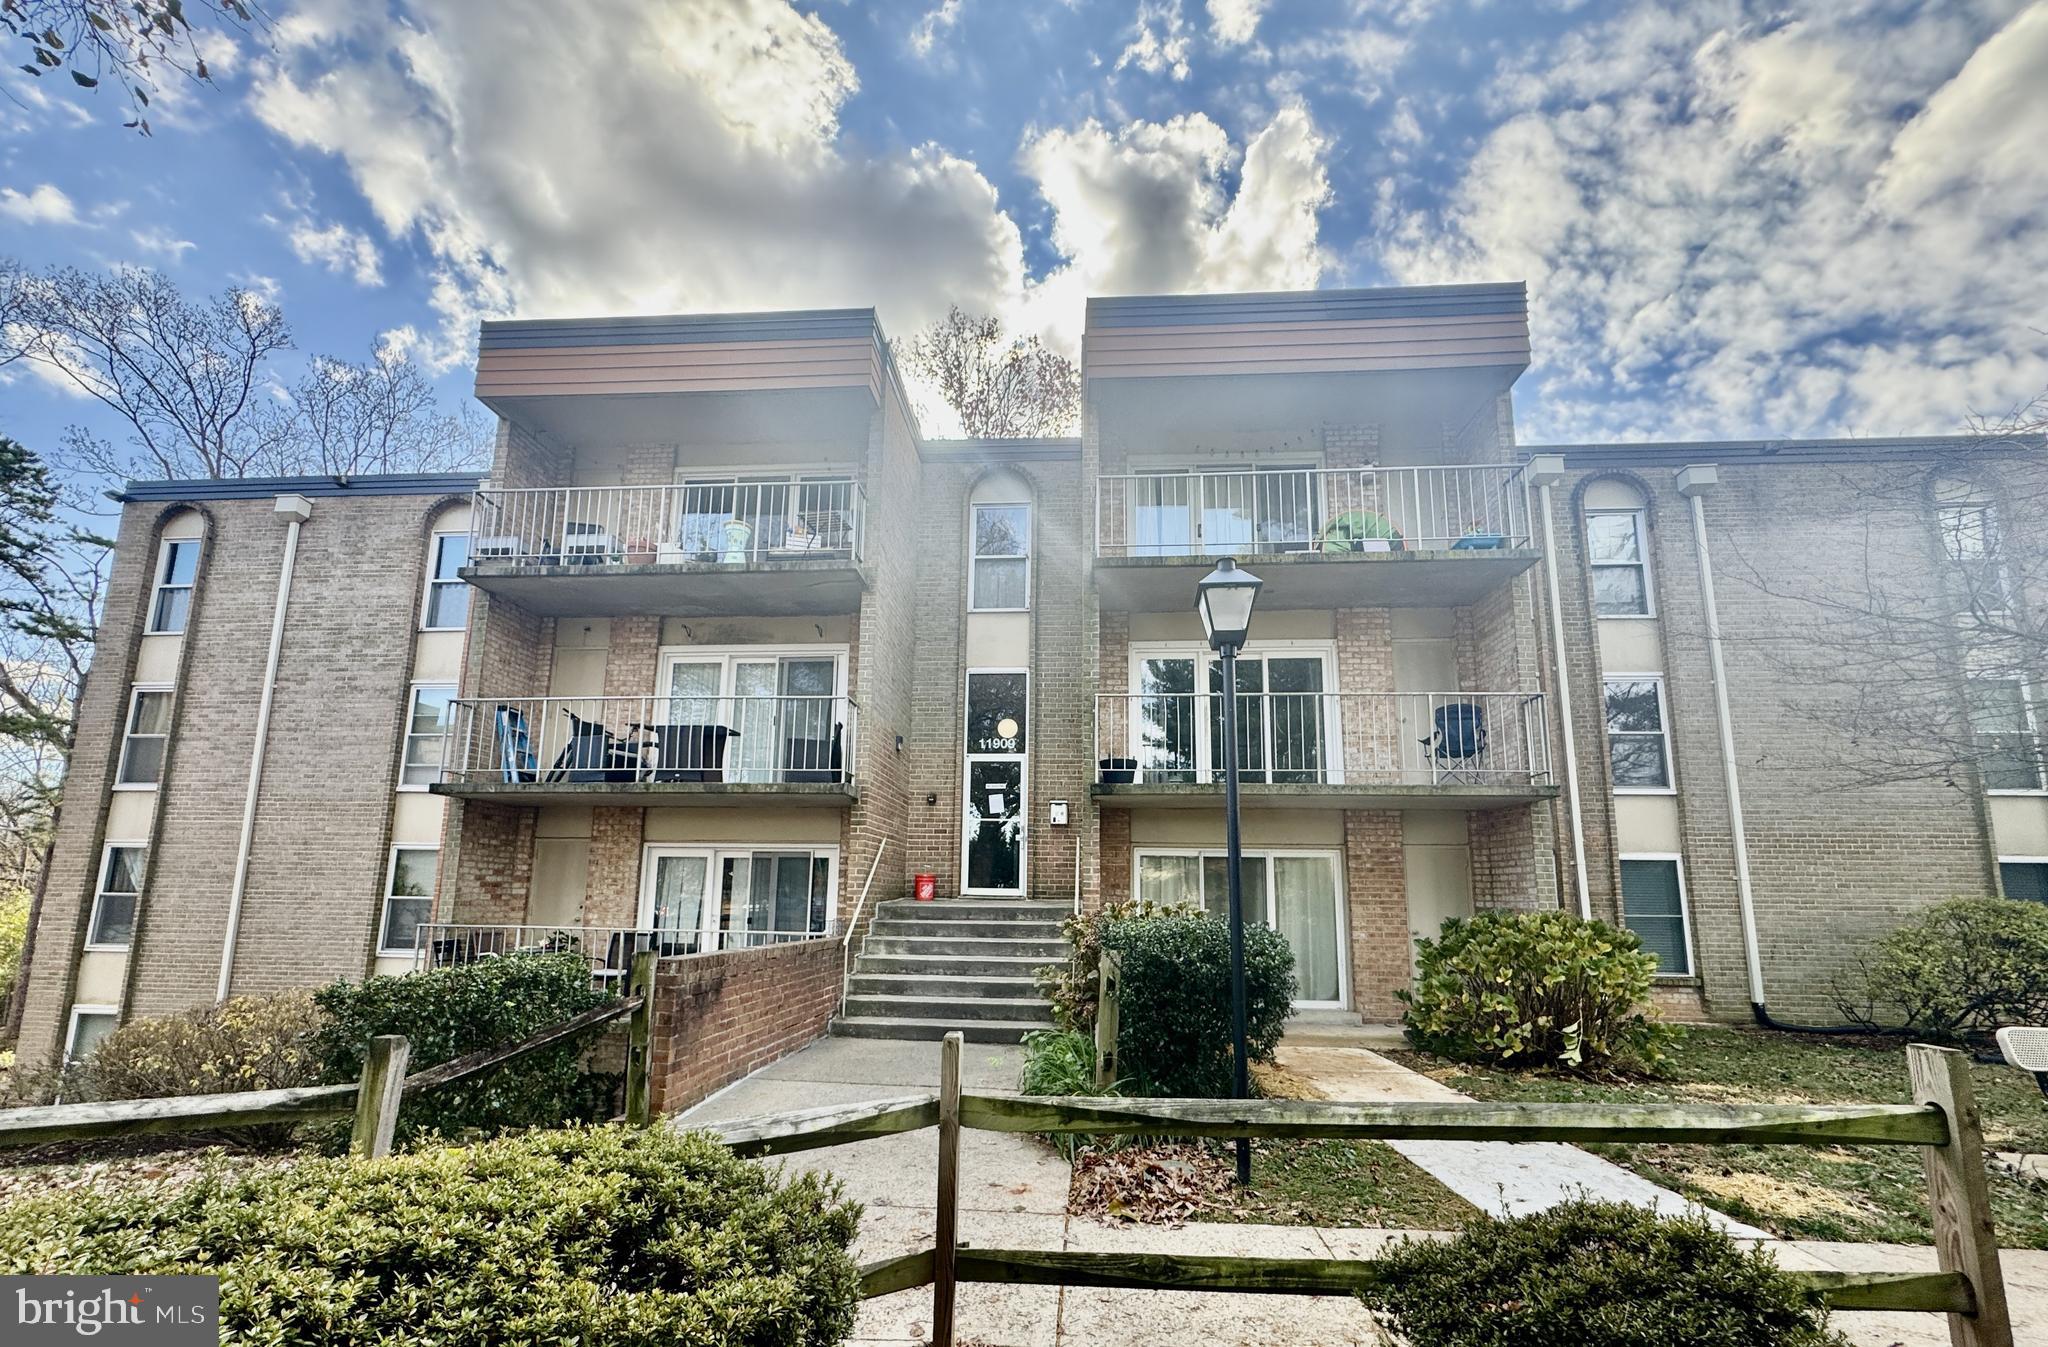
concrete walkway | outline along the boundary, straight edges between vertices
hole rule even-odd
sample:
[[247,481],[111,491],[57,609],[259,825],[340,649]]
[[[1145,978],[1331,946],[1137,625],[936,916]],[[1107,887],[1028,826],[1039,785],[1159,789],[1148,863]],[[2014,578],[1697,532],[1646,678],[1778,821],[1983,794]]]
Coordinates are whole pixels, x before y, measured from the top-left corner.
[[[1349,1298],[963,1285],[958,1295],[958,1341],[980,1347],[1230,1347],[1285,1343],[1311,1347],[1378,1347],[1381,1341],[1360,1304]],[[1065,1214],[1070,1169],[1057,1155],[1031,1137],[968,1130],[962,1137],[960,1238],[973,1246],[1116,1252],[1200,1253],[1276,1257],[1370,1258],[1402,1232],[1363,1229],[1207,1224],[1174,1227],[1114,1225]],[[936,1088],[938,1044],[826,1038],[714,1096],[672,1122],[682,1127]],[[780,1164],[835,1173],[866,1210],[854,1252],[862,1263],[931,1246],[935,1238],[936,1136],[928,1130],[794,1155]],[[1411,1155],[1422,1167],[1461,1177],[1464,1195],[1482,1207],[1498,1210],[1497,1187],[1519,1194],[1510,1201],[1557,1200],[1564,1171],[1541,1162],[1522,1177],[1482,1163],[1496,1152],[1541,1151],[1545,1146],[1471,1143],[1483,1157]],[[1915,1270],[1935,1268],[1932,1248],[1766,1240],[1783,1265],[1803,1269]],[[862,1306],[852,1340],[861,1344],[924,1344],[930,1340],[931,1293],[927,1287],[869,1301]],[[2048,1252],[2007,1252],[2004,1256],[2018,1342],[2048,1342]],[[1862,1313],[1836,1315],[1835,1325],[1863,1347],[1943,1347],[1950,1339],[1942,1316]],[[1398,1080],[1399,1065],[1342,1057],[1308,1061],[1331,1085],[1358,1099],[1415,1097],[1420,1087]],[[969,1044],[963,1054],[963,1088],[982,1093],[1013,1093],[1022,1050]],[[1283,1059],[1330,1048],[1320,1043],[1282,1049]],[[1468,1143],[1411,1143],[1419,1146],[1465,1148]]]

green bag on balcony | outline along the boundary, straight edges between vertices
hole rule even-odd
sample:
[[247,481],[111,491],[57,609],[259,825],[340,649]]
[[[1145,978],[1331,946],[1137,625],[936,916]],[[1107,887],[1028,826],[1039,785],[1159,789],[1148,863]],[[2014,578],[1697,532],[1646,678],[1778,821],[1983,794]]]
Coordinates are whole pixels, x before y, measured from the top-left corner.
[[[1326,555],[1371,550],[1397,550],[1402,534],[1384,517],[1371,511],[1351,510],[1334,516],[1320,534],[1321,549]],[[1386,541],[1390,546],[1383,548],[1369,548],[1364,545],[1368,540]]]

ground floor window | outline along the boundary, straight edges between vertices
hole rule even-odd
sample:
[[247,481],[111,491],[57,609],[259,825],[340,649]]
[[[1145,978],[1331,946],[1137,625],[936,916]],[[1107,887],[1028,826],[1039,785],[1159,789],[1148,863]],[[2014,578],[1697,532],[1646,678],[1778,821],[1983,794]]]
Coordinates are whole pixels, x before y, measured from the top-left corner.
[[731,848],[655,846],[646,850],[637,928],[656,934],[656,947],[663,955],[696,953],[805,939],[828,933],[835,912],[837,848]]
[[1680,858],[1666,855],[1621,857],[1620,862],[1624,924],[1639,937],[1645,950],[1658,958],[1658,977],[1691,976],[1687,917]]
[[379,953],[385,955],[411,955],[417,948],[419,927],[431,921],[438,866],[438,849],[425,847],[394,847],[389,871],[379,943]]
[[65,1058],[67,1065],[80,1061],[87,1057],[98,1044],[117,1027],[119,1020],[119,1008],[111,1005],[81,1004],[73,1005],[66,1041]]
[[[1341,866],[1334,852],[1267,851],[1243,854],[1241,880],[1246,921],[1273,926],[1288,940],[1296,959],[1298,1005],[1343,1005],[1346,968]],[[1219,851],[1160,850],[1139,852],[1136,858],[1136,893],[1140,898],[1162,903],[1197,904],[1219,917],[1228,914],[1226,857]]]
[[2033,902],[2048,903],[2048,858],[2002,858],[1999,863],[2000,878],[2005,894],[2010,898]]

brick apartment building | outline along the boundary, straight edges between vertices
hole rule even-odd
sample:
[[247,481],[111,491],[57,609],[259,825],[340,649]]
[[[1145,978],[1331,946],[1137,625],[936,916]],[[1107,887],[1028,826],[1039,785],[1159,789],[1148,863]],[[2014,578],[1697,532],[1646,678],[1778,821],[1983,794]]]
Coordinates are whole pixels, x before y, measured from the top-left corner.
[[[1861,940],[1944,895],[2048,892],[2048,804],[2023,684],[1995,732],[2022,736],[1994,779],[1850,785],[1829,776],[1826,737],[1760,639],[1812,622],[1758,574],[1816,578],[1859,547],[1840,484],[1964,461],[1970,482],[1887,526],[1887,566],[1938,578],[1960,510],[1978,539],[1995,526],[2001,482],[2037,471],[2038,445],[1958,440],[1519,446],[1510,393],[1530,354],[1521,285],[1091,300],[1080,438],[950,442],[921,436],[871,310],[485,323],[476,394],[500,419],[488,476],[131,484],[29,972],[21,1051],[30,1059],[84,1045],[124,1016],[523,946],[573,943],[609,974],[633,948],[658,948],[677,997],[702,999],[737,978],[710,1085],[745,1065],[733,1017],[774,1020],[777,1052],[839,1012],[844,1032],[931,1034],[953,1022],[1011,1038],[1036,1019],[1027,972],[1049,957],[1052,916],[1127,896],[1221,904],[1220,679],[1193,606],[1196,581],[1227,554],[1265,580],[1238,679],[1249,909],[1293,942],[1303,1008],[1392,1019],[1417,937],[1475,909],[1568,907],[1629,924],[1660,957],[1666,1003],[1689,1014],[1829,1017],[1828,981]],[[935,877],[936,909],[905,903],[919,874]]]

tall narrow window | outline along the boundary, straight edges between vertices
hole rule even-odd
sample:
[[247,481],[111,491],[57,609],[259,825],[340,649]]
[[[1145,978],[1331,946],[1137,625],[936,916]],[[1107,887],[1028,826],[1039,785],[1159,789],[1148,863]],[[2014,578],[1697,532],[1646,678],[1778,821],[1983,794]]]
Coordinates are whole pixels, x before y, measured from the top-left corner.
[[1634,675],[1607,678],[1604,682],[1606,720],[1613,787],[1619,792],[1661,792],[1670,790],[1672,783],[1663,696],[1663,680],[1659,677]]
[[2032,792],[2042,790],[2044,782],[2042,744],[2037,730],[2033,700],[2023,679],[2007,675],[1971,675],[1967,680],[1970,716],[1984,788],[1990,791]]
[[444,763],[447,739],[452,725],[455,686],[420,684],[412,688],[402,760],[400,788],[421,789],[440,779]]
[[1690,976],[1691,970],[1682,877],[1678,857],[1624,857],[1619,860],[1625,925],[1639,937],[1645,950],[1657,957],[1657,976]]
[[1963,590],[1962,599],[1971,611],[1988,615],[2005,613],[2010,607],[2010,590],[2000,555],[1997,521],[1990,503],[1967,501],[1940,506],[1937,518],[1944,552],[1954,568]]
[[165,758],[171,721],[173,692],[168,688],[138,687],[132,691],[117,777],[117,786],[141,788],[154,787],[159,783]]
[[106,847],[97,885],[88,934],[88,947],[96,949],[126,949],[131,943],[144,880],[147,847],[134,843],[115,843]]
[[416,951],[420,927],[430,921],[438,864],[438,849],[422,847],[395,847],[393,851],[379,941],[379,953],[385,955],[409,955]]
[[184,632],[188,621],[200,543],[198,539],[165,539],[161,547],[147,630],[151,634],[175,634]]
[[1589,511],[1586,516],[1587,552],[1592,575],[1595,613],[1602,617],[1650,616],[1653,612],[1648,570],[1643,513],[1637,510]]
[[467,564],[469,549],[468,533],[438,532],[432,536],[429,577],[422,626],[429,630],[460,629],[466,625],[469,596],[467,583],[460,578],[460,570]]
[[1019,611],[1029,607],[1029,564],[1030,506],[1023,504],[976,505],[973,510],[973,547],[970,582],[971,589],[970,608],[976,611]]

